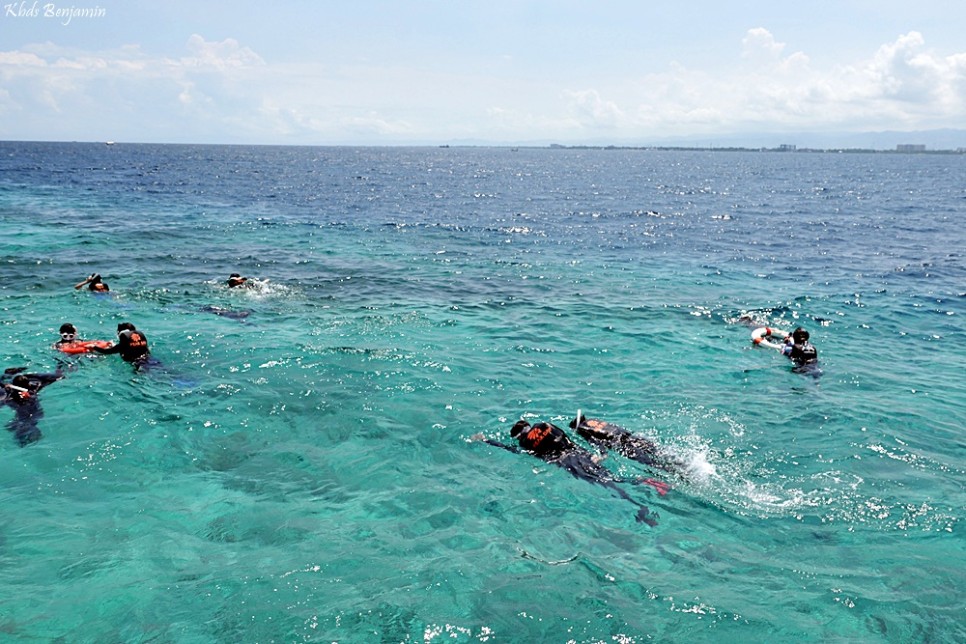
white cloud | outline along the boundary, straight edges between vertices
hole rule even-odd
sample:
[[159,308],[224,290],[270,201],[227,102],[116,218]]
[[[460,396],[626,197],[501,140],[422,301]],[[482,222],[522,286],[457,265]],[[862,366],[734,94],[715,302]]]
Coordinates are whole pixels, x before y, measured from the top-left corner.
[[596,90],[591,90],[569,91],[565,92],[565,96],[570,102],[570,111],[573,115],[577,123],[584,127],[599,128],[614,128],[626,121],[621,109],[612,101],[603,100]]
[[785,47],[785,43],[777,42],[772,34],[767,30],[763,28],[753,28],[748,31],[742,41],[743,48],[742,57],[748,59],[777,60],[780,56]]
[[249,48],[241,46],[237,40],[229,38],[219,42],[212,42],[206,41],[200,35],[194,34],[189,39],[186,46],[191,55],[181,58],[179,63],[186,68],[208,68],[218,70],[264,65],[265,61],[257,54]]
[[[510,69],[461,76],[398,62],[341,65],[320,60],[275,65],[235,39],[209,41],[196,34],[187,39],[181,56],[153,56],[134,45],[108,51],[75,51],[48,43],[0,53],[0,106],[6,119],[0,123],[0,138],[47,137],[79,140],[93,126],[104,129],[126,127],[142,140],[249,140],[263,142],[431,141],[458,138],[501,141],[558,140],[644,141],[668,135],[700,135],[747,131],[961,127],[966,121],[966,51],[944,56],[927,48],[924,36],[911,31],[869,53],[868,58],[821,69],[803,51],[791,51],[765,28],[750,29],[718,71],[673,64],[664,71],[646,74],[598,75],[586,84],[564,69],[557,75],[516,64]],[[122,132],[110,137],[135,136]]]
[[649,97],[639,105],[637,123],[643,135],[645,128],[679,135],[698,130],[735,131],[751,127],[778,129],[821,129],[845,127],[859,129],[922,127],[961,127],[966,119],[966,53],[943,58],[925,50],[923,36],[913,31],[881,47],[865,61],[829,69],[815,69],[802,51],[784,55],[785,46],[764,29],[751,29],[743,41],[742,60],[747,62],[718,77],[678,66],[667,73],[651,74],[643,84],[649,88]]
[[39,68],[47,66],[47,61],[34,53],[18,51],[11,51],[9,52],[0,52],[0,68],[8,72],[18,68]]
[[917,32],[910,32],[892,43],[882,46],[865,69],[865,74],[869,81],[870,93],[883,99],[907,105],[911,109],[915,109],[938,113],[949,112],[962,114],[966,98],[966,54],[943,57],[925,49],[925,39]]
[[101,57],[96,57],[87,56],[78,58],[58,58],[51,66],[57,69],[96,72],[107,70],[110,65],[109,61]]

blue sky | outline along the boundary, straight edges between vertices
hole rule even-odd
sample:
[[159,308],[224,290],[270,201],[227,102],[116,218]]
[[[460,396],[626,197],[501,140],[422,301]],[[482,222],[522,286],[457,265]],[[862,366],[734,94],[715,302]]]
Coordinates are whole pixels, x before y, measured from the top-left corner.
[[775,1],[679,0],[300,1],[72,0],[73,4],[0,1],[0,139],[219,143],[342,144],[544,143],[645,145],[671,141],[774,140],[775,145],[816,134],[966,128],[966,2],[877,0],[788,2]]

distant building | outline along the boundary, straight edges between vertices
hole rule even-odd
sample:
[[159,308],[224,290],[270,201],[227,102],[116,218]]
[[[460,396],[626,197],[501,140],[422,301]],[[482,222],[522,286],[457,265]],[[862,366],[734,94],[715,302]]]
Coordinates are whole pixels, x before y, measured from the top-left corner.
[[779,151],[785,152],[789,152],[796,151],[797,146],[793,144],[781,144],[778,148]]
[[898,153],[899,152],[907,153],[924,152],[926,151],[926,146],[923,144],[898,144],[896,149]]

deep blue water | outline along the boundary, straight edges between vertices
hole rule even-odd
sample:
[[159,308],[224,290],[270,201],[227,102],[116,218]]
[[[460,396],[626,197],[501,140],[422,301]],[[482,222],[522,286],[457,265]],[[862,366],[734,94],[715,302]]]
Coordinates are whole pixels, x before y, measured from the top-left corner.
[[[21,449],[9,433],[0,437],[0,639],[21,642],[519,642],[768,641],[955,642],[964,640],[964,409],[966,405],[966,156],[461,148],[324,148],[70,144],[0,142],[0,281],[2,366],[52,371],[63,358],[50,347],[62,322],[73,322],[85,338],[112,339],[117,322],[131,321],[144,331],[162,368],[137,373],[115,355],[72,359],[65,378],[40,391],[42,439]],[[509,443],[509,426],[520,417],[565,425],[578,409],[652,439],[686,466],[679,478],[609,453],[603,463],[619,478],[656,477],[673,485],[666,497],[647,485],[623,485],[627,493],[659,515],[655,528],[634,521],[635,506],[548,463],[469,440],[476,432]],[[821,378],[794,373],[786,358],[749,342],[754,324],[808,328],[820,353]],[[100,297],[71,287],[94,271],[102,274],[113,294]],[[227,289],[223,283],[233,271],[261,280],[256,289]],[[211,306],[249,314],[240,320],[210,313]]]

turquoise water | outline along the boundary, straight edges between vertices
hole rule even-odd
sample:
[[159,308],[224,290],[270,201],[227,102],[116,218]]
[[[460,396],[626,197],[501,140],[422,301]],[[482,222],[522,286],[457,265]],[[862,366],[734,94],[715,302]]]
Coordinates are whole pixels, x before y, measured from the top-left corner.
[[[144,331],[162,368],[138,373],[114,355],[74,359],[67,377],[40,391],[42,440],[21,449],[10,434],[0,433],[0,640],[20,642],[522,642],[767,641],[956,642],[966,638],[963,572],[966,255],[964,156],[510,149],[375,149],[0,143],[0,280],[2,365],[53,371],[60,356],[50,348],[61,322],[74,322],[83,338],[112,339],[117,323],[128,319]],[[518,417],[566,424],[578,409],[651,438],[688,466],[680,479],[610,454],[603,462],[620,478],[658,477],[674,487],[664,498],[647,486],[623,486],[659,516],[655,528],[634,521],[635,506],[550,464],[468,440],[477,431],[504,442]],[[782,328],[807,327],[820,353],[822,377],[797,375],[779,354],[751,346],[748,319]],[[96,270],[112,288],[108,297],[71,287]],[[262,280],[256,289],[227,290],[223,280],[234,271]],[[211,305],[250,314],[236,320],[203,310]]]

